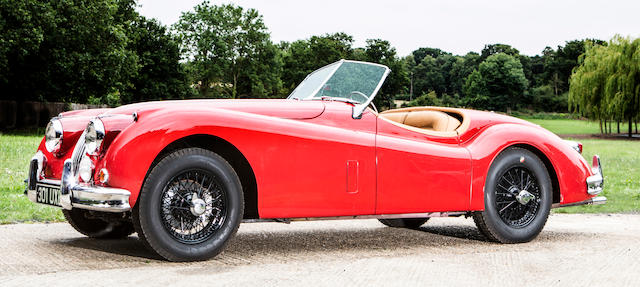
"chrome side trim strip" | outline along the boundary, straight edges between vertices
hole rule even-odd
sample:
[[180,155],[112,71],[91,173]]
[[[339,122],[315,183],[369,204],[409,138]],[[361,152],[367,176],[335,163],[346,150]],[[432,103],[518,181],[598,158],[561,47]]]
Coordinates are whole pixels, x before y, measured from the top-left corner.
[[599,197],[594,197],[586,200],[584,201],[577,202],[565,204],[556,203],[552,205],[552,208],[556,208],[567,207],[585,205],[599,205],[604,204],[607,202],[607,198],[603,196],[597,196]]
[[360,219],[386,219],[409,218],[441,217],[448,217],[459,216],[464,215],[470,213],[466,211],[461,211],[459,212],[442,212],[420,213],[392,214],[370,215],[343,216],[323,217],[308,217],[286,218],[277,218],[255,219],[245,219],[241,222],[245,223],[268,222],[274,222],[289,223],[293,221],[307,221],[330,220],[337,220]]

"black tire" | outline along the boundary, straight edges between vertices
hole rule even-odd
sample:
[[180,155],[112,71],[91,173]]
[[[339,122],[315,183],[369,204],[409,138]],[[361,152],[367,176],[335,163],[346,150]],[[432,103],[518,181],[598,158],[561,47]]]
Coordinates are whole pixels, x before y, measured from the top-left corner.
[[[170,261],[194,261],[212,258],[221,252],[229,240],[236,232],[243,217],[244,203],[241,183],[235,171],[225,159],[213,152],[199,148],[188,148],[173,152],[160,161],[147,176],[132,215],[135,228],[145,245],[162,257]],[[195,211],[196,200],[202,200],[200,214]],[[188,229],[184,230],[185,222]]]
[[[474,212],[473,217],[478,228],[485,237],[491,241],[506,243],[517,243],[528,242],[536,238],[546,224],[552,203],[552,186],[548,172],[544,164],[536,155],[529,151],[521,148],[509,148],[498,155],[492,164],[488,172],[485,184],[485,191],[484,195],[485,207],[484,211]],[[523,200],[524,191],[532,195],[534,199]]]
[[123,220],[119,221],[115,220],[111,221],[106,221],[98,217],[94,214],[92,215],[89,210],[75,209],[69,210],[63,210],[63,214],[72,227],[82,234],[92,238],[111,239],[120,239],[125,238],[132,234],[135,231],[132,222]]
[[378,219],[381,223],[389,227],[400,228],[402,228],[417,229],[429,220],[429,218],[401,218],[399,219]]

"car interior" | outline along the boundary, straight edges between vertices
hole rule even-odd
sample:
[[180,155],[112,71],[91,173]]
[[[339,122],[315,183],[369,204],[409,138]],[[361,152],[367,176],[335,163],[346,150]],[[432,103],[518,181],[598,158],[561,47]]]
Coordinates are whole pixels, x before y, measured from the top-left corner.
[[468,126],[468,121],[461,110],[439,107],[416,107],[414,108],[405,108],[389,110],[380,113],[379,117],[401,127],[422,133],[430,135],[442,136],[446,137],[460,135]]

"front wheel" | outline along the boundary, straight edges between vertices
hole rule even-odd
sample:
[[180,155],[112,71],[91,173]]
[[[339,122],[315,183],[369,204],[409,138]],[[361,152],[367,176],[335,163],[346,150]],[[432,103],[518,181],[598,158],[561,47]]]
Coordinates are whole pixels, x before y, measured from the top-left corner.
[[133,221],[140,238],[149,247],[159,255],[170,261],[192,261],[208,259],[220,253],[228,241],[236,232],[242,219],[244,206],[241,183],[235,171],[225,159],[208,150],[197,148],[189,148],[176,151],[162,159],[151,171],[146,179],[136,205],[133,211]]
[[479,229],[489,240],[504,243],[517,243],[531,241],[540,233],[546,223],[552,203],[552,187],[549,175],[544,164],[536,155],[529,151],[521,148],[509,148],[498,155],[492,164],[487,175],[484,192],[485,210],[473,214],[474,221]]

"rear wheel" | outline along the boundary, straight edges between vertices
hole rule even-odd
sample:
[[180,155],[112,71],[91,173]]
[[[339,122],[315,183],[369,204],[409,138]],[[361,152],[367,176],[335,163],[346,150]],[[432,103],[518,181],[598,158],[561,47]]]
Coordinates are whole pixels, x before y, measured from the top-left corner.
[[380,222],[385,225],[391,227],[398,228],[402,228],[417,229],[429,220],[429,218],[403,218],[399,219],[379,219]]
[[489,240],[504,243],[517,243],[531,241],[540,233],[546,223],[552,203],[552,188],[549,175],[544,164],[536,155],[529,151],[521,148],[510,148],[498,155],[491,166],[486,179],[484,199],[485,203],[485,210],[481,212],[475,212],[473,218],[478,228]]
[[174,152],[163,159],[152,169],[145,182],[133,212],[134,224],[141,240],[151,249],[169,261],[191,261],[208,259],[220,253],[228,241],[236,232],[243,216],[244,207],[242,189],[238,176],[226,160],[213,152],[198,148],[189,148]]
[[71,210],[63,210],[63,214],[72,227],[81,233],[91,238],[114,239],[126,238],[135,231],[132,222],[123,219],[121,220],[112,219],[106,220],[105,219],[109,218],[105,216],[101,218],[100,213],[76,208]]

